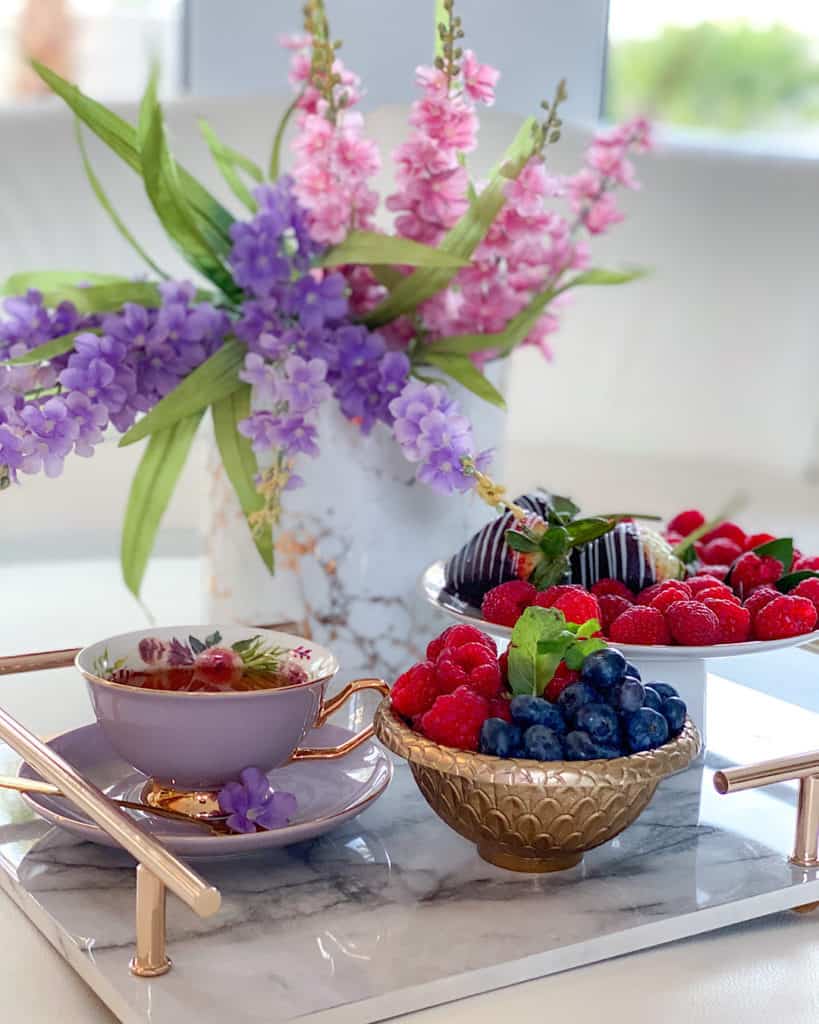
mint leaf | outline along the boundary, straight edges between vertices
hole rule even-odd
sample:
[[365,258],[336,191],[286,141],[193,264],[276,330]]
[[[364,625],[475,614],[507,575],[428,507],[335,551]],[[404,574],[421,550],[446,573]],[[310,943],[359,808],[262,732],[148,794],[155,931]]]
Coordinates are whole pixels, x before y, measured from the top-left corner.
[[783,593],[787,593],[793,589],[800,583],[806,579],[813,578],[819,578],[819,572],[810,570],[802,570],[784,575],[777,581],[775,585],[778,590]]
[[538,644],[556,640],[565,628],[565,618],[559,610],[533,606],[526,609],[513,629],[509,653],[509,684],[514,694],[533,694],[537,693],[538,675]]
[[586,657],[595,651],[605,648],[607,645],[604,639],[597,637],[591,637],[575,642],[569,650],[565,653],[564,659],[568,668],[575,671],[579,671]]
[[599,620],[592,618],[576,628],[575,633],[578,639],[592,638],[595,633],[599,632],[601,628]]

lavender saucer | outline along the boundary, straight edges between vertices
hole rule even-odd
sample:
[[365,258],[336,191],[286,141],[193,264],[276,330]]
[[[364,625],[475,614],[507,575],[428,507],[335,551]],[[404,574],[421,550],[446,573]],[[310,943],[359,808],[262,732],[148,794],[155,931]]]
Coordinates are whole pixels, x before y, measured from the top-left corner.
[[[294,792],[299,807],[292,823],[279,829],[234,835],[207,835],[195,824],[177,823],[138,812],[127,812],[172,851],[191,859],[219,859],[302,842],[327,832],[364,810],[386,790],[393,772],[391,759],[373,739],[343,756],[333,760],[304,761],[283,766],[270,772],[269,777],[274,788]],[[111,747],[98,723],[61,733],[49,741],[49,746],[110,797],[138,801],[147,778],[123,760]],[[64,798],[25,793],[23,797],[35,813],[87,841],[109,846],[116,845],[107,834]],[[306,741],[313,747],[335,747],[354,735],[353,731],[326,723],[307,734]],[[22,778],[39,779],[37,772],[24,762],[17,773]]]

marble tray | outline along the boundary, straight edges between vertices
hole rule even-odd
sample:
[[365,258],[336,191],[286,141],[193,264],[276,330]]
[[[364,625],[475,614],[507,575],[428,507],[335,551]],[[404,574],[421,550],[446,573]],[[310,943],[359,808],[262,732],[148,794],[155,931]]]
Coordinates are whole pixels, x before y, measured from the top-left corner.
[[[81,843],[35,819],[16,794],[0,792],[0,885],[116,1014],[128,1023],[183,1024],[187,1021],[271,1022],[295,1019],[361,1024],[674,940],[819,899],[819,876],[787,864],[794,828],[795,786],[785,785],[720,798],[710,781],[716,767],[814,748],[819,715],[713,676],[708,689],[710,747],[703,762],[662,784],[651,806],[633,827],[570,871],[550,876],[521,876],[482,863],[471,846],[447,829],[423,803],[405,766],[398,767],[392,789],[361,817],[317,841],[236,861],[196,865],[224,894],[224,908],[213,920],[200,921],[172,897],[169,901],[169,950],[176,964],[172,973],[153,981],[135,980],[127,970],[133,942],[134,872],[127,855]],[[0,748],[0,772],[10,772],[18,760],[8,748]]]

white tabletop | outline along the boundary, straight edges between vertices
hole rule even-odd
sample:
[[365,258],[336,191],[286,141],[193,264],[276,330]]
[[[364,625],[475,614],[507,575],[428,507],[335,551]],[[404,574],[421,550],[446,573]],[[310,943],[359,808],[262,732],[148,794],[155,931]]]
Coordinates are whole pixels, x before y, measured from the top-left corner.
[[[789,1024],[815,1024],[819,1016],[819,916],[783,914],[417,1013],[401,1019],[418,1024],[480,1024],[508,1017],[522,1021],[569,1013],[574,1024],[596,1024],[602,1018],[614,1024],[649,1014],[667,1024],[709,1022],[724,1024],[767,1024],[773,1013]],[[66,562],[44,565],[21,564],[3,569],[4,611],[0,624],[1,654],[76,645],[105,634],[139,627],[145,618],[119,581],[117,569],[111,562]],[[3,987],[4,1021],[66,1021],[109,1022],[115,1019],[10,901],[0,896],[0,983]],[[5,681],[2,705],[36,731],[45,735],[91,720],[83,689],[73,685],[71,669]],[[198,564],[192,559],[162,559],[154,566],[146,584],[146,601],[158,621],[190,621],[198,618]],[[777,678],[776,694],[819,710],[819,698],[813,695],[811,681]],[[763,690],[766,676],[749,670],[750,678],[735,676]]]

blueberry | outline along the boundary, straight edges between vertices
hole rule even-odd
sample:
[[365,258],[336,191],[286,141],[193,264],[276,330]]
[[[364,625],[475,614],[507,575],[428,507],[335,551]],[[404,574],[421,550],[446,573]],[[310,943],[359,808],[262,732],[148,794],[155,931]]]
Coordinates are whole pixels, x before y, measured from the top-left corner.
[[669,697],[663,701],[662,712],[668,725],[669,731],[672,737],[679,735],[683,728],[687,711],[686,703],[678,697]]
[[617,711],[628,713],[636,711],[643,705],[645,690],[641,682],[633,677],[627,675],[622,682],[613,688],[607,696],[607,702]]
[[655,689],[650,685],[644,686],[644,697],[643,706],[651,708],[651,709],[662,713],[662,707],[663,701]]
[[634,677],[640,680],[642,679],[641,674],[638,668],[632,663],[627,663],[626,674]]
[[557,704],[567,722],[572,723],[577,713],[582,706],[598,702],[598,696],[594,688],[585,682],[572,683],[564,689],[558,698]]
[[499,718],[489,718],[483,724],[480,735],[479,748],[481,753],[507,758],[513,756],[513,751],[521,744],[521,732],[518,727]]
[[564,758],[563,746],[559,735],[553,730],[540,724],[529,727],[526,731],[523,738],[524,757],[542,761],[558,761]]
[[623,756],[623,751],[620,746],[608,745],[600,743],[595,743],[595,748],[597,752],[595,755],[596,758],[605,759],[617,758]]
[[617,741],[619,734],[619,724],[616,712],[610,706],[600,703],[586,704],[579,709],[576,718],[577,728],[588,733],[596,744],[610,744]]
[[651,749],[661,746],[668,738],[669,732],[668,723],[663,715],[649,708],[643,707],[629,716],[627,723],[627,734],[629,749],[634,753]]
[[602,691],[608,690],[622,680],[626,673],[627,661],[620,651],[610,648],[605,648],[589,654],[584,660],[581,669],[581,680],[593,686]]
[[518,695],[513,698],[510,704],[510,711],[514,721],[524,729],[534,725],[544,725],[563,735],[567,729],[562,713],[556,705],[542,698],[529,695]]
[[580,730],[575,730],[568,734],[565,741],[565,746],[566,758],[570,760],[591,760],[599,757],[598,748],[587,732]]
[[671,697],[679,697],[679,692],[674,687],[669,684],[655,681],[652,681],[650,685],[660,696],[664,700]]

